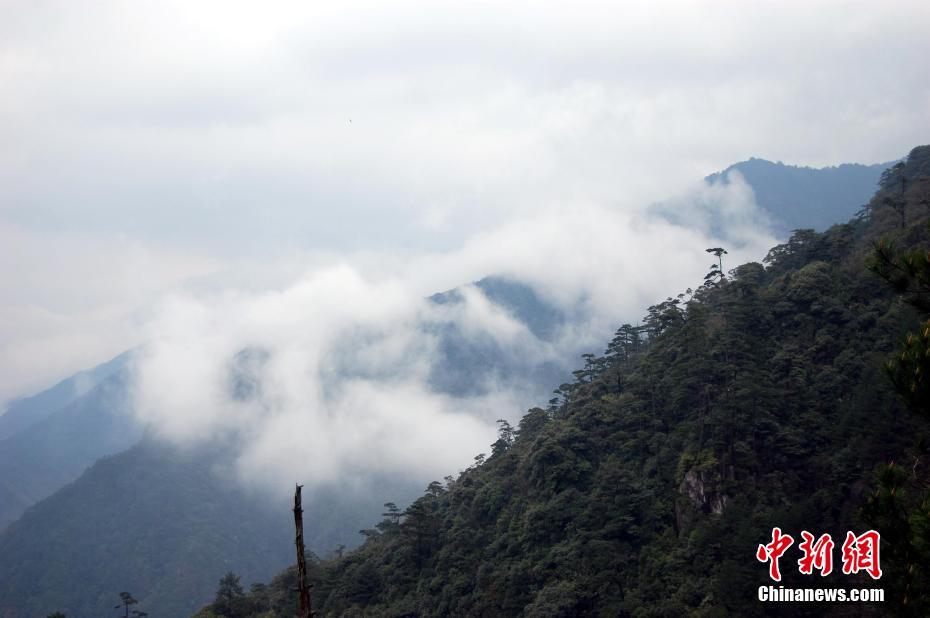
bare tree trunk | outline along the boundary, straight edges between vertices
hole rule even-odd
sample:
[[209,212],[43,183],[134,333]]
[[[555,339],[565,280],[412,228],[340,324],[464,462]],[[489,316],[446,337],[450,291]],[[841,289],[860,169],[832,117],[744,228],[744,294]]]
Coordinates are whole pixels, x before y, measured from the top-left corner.
[[297,554],[298,578],[299,608],[298,618],[312,618],[313,614],[311,609],[310,592],[310,586],[307,576],[307,570],[303,537],[303,523],[301,503],[301,485],[296,485],[293,510],[296,530],[296,537],[295,541]]

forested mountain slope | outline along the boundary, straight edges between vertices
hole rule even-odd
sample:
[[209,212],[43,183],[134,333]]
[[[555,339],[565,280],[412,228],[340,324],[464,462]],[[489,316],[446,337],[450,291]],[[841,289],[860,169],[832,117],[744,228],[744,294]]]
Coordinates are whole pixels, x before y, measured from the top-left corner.
[[50,388],[31,396],[16,399],[10,402],[0,416],[0,440],[5,439],[43,420],[56,411],[70,404],[89,392],[93,388],[111,376],[125,369],[131,358],[132,352],[127,351],[108,361],[91,369],[80,372],[61,381]]
[[[53,406],[60,402],[56,397],[63,390],[72,394],[73,378],[31,400],[24,400],[23,404],[29,403],[29,414],[23,419],[25,426],[0,442],[0,530],[22,515],[25,509],[76,479],[101,456],[122,451],[136,443],[142,435],[142,430],[129,413],[126,387],[128,374],[122,361],[119,367],[81,394],[74,393],[60,409],[49,411],[44,405]],[[14,407],[14,411],[24,411],[26,405]]]
[[[138,443],[143,433],[130,411],[130,377],[125,356],[104,366],[112,371],[93,370],[98,383],[84,380],[90,390],[79,393],[74,387],[81,374],[34,398],[16,404],[32,422],[0,443],[0,617],[38,616],[64,609],[70,618],[99,616],[111,607],[117,593],[128,588],[146,611],[159,615],[183,615],[208,602],[217,578],[228,568],[240,565],[247,582],[269,578],[293,558],[293,545],[287,540],[288,504],[268,505],[266,496],[246,493],[219,479],[214,471],[232,467],[222,456],[222,444],[211,444],[184,456],[149,439]],[[431,379],[435,390],[460,395],[475,394],[486,383],[505,378],[523,383],[528,391],[541,392],[544,376],[569,377],[569,367],[506,355],[499,341],[467,337],[453,319],[439,324],[441,358]],[[405,504],[417,496],[421,479],[415,483],[408,478],[355,478],[307,492],[306,505],[316,524],[307,534],[307,547],[324,555],[342,545],[354,548],[362,540],[358,533],[388,498]],[[498,308],[513,316],[542,339],[556,337],[565,318],[521,283],[491,276],[474,284]],[[461,291],[454,290],[431,297],[438,305],[462,302]],[[249,388],[254,375],[233,379],[233,389]],[[64,404],[51,414],[42,406]],[[245,349],[239,357],[262,352]],[[140,485],[129,488],[133,479],[140,479]],[[22,515],[4,531],[2,527]]]
[[[21,515],[24,509],[78,477],[83,470],[98,458],[119,452],[137,442],[141,431],[126,413],[124,386],[132,353],[128,352],[94,369],[80,373],[35,396],[12,402],[0,419],[0,529]],[[783,233],[796,227],[822,227],[854,213],[872,191],[882,167],[847,164],[819,170],[776,164],[758,158],[733,165],[707,179],[727,181],[734,170],[743,175],[752,187],[761,207],[767,211]],[[542,359],[509,351],[491,336],[479,337],[462,331],[460,324],[450,322],[436,327],[441,346],[429,380],[435,390],[455,395],[483,394],[491,384],[504,383],[533,397],[546,392],[549,385],[565,381],[572,369],[563,357]],[[522,282],[492,275],[474,283],[492,305],[512,316],[542,342],[553,344],[577,316],[567,315],[538,296],[533,289]],[[454,305],[463,301],[461,288],[431,296],[436,304]]]
[[[130,591],[149,615],[184,616],[209,601],[217,578],[234,566],[249,582],[266,579],[293,560],[292,519],[286,500],[276,501],[265,495],[244,491],[235,480],[217,472],[232,469],[220,445],[181,451],[146,439],[127,451],[101,459],[75,482],[28,509],[21,519],[11,524],[0,536],[0,617],[11,618],[42,616],[61,610],[70,618],[108,616],[121,591]],[[307,493],[307,513],[320,524],[307,533],[307,546],[322,553],[335,550],[340,543],[354,545],[358,532],[385,501],[380,493],[363,493],[344,487],[334,486]],[[375,484],[389,495],[415,495],[408,480],[386,478]]]
[[[756,599],[757,587],[770,583],[766,566],[755,560],[756,547],[771,540],[772,528],[832,534],[835,540],[873,526],[877,504],[877,472],[896,459],[919,487],[928,474],[916,451],[930,424],[907,410],[882,368],[920,316],[866,267],[878,238],[893,239],[899,250],[930,247],[930,147],[919,148],[886,175],[863,217],[820,233],[800,231],[760,263],[741,264],[726,279],[711,273],[705,286],[650,307],[642,328],[623,326],[603,356],[589,356],[575,383],[562,387],[548,409],[531,409],[515,429],[505,424],[489,455],[457,477],[434,483],[403,515],[384,518],[357,552],[312,566],[314,609],[323,616],[540,616],[819,615],[920,614],[927,609],[927,569],[923,514],[917,511],[884,560],[887,605],[761,604]],[[292,616],[295,610],[294,571],[289,569],[268,586],[204,609],[198,616]],[[872,586],[870,578],[834,573],[813,583],[783,561],[786,586]],[[900,557],[907,542],[917,549]]]

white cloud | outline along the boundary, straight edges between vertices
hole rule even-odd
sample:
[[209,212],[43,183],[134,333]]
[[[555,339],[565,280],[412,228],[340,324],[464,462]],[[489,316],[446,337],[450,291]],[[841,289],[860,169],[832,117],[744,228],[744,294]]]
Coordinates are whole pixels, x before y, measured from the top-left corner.
[[164,292],[193,277],[206,276],[220,269],[220,262],[216,259],[189,251],[153,247],[133,238],[52,231],[41,232],[0,222],[0,246],[2,250],[0,273],[0,395],[0,401],[39,390],[70,374],[102,362],[142,342],[137,328],[144,322],[148,304]]
[[[0,400],[28,392],[147,340],[150,353],[141,368],[140,413],[180,442],[214,433],[254,431],[254,445],[240,456],[254,470],[272,470],[292,427],[316,427],[321,445],[333,440],[345,453],[374,452],[380,435],[408,435],[423,457],[442,470],[487,437],[490,403],[437,396],[424,386],[433,342],[416,325],[444,317],[423,305],[422,297],[496,273],[520,278],[577,319],[562,341],[543,344],[470,291],[454,319],[509,343],[513,352],[555,358],[584,345],[596,352],[619,321],[636,320],[648,304],[701,282],[711,244],[725,244],[731,265],[760,257],[771,243],[745,186],[699,187],[695,180],[751,155],[809,165],[884,161],[901,156],[930,130],[930,89],[923,60],[930,55],[927,3],[588,3],[410,2],[392,3],[98,2],[90,4],[53,0],[0,4],[0,161]],[[223,381],[233,355],[254,344],[275,350],[268,363],[268,400],[263,407],[224,401]],[[395,415],[407,406],[438,433],[435,443]],[[519,413],[522,397],[501,383],[489,395]],[[681,225],[672,225],[645,207],[668,197]],[[326,371],[334,361],[359,373],[336,381]],[[385,451],[380,455],[386,467],[421,465]],[[365,426],[354,433],[322,414],[344,416]],[[346,339],[359,342],[348,359],[337,357]],[[350,462],[334,454],[330,465],[343,470]],[[373,388],[394,398],[373,401]],[[462,439],[445,449],[445,436]]]
[[[383,474],[422,481],[463,468],[494,439],[494,421],[502,416],[515,422],[528,406],[543,403],[531,374],[500,381],[493,373],[478,394],[454,396],[435,391],[431,372],[442,358],[437,344],[444,324],[452,324],[469,340],[492,339],[507,362],[558,362],[569,365],[581,351],[601,352],[609,334],[623,321],[637,322],[647,304],[700,283],[708,262],[704,249],[720,241],[695,226],[676,226],[650,211],[636,214],[590,206],[569,213],[551,211],[472,239],[458,250],[384,261],[375,269],[371,253],[341,265],[316,267],[293,283],[273,292],[176,295],[162,305],[146,330],[147,349],[137,360],[136,414],[160,436],[185,445],[226,439],[243,480],[269,486],[296,475],[310,486]],[[426,300],[423,285],[443,289],[490,272],[526,282],[571,318],[555,341],[542,341],[474,286],[462,287],[460,303],[435,304]],[[730,185],[698,188],[680,204],[700,204],[704,215],[723,223],[723,237],[741,242],[729,245],[733,264],[761,256],[774,239],[747,225],[755,209],[751,191],[738,180]],[[235,375],[248,387],[236,387]]]

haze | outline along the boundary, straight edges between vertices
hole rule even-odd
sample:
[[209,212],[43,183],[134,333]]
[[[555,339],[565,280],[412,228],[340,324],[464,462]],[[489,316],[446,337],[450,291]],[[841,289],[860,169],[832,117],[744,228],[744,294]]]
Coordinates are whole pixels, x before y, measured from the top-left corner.
[[[733,264],[762,257],[774,241],[744,184],[707,188],[699,179],[751,155],[809,166],[894,160],[925,139],[930,127],[930,91],[924,59],[930,56],[927,3],[489,3],[344,3],[84,2],[3,2],[0,13],[0,401],[28,394],[137,345],[152,345],[140,369],[139,416],[176,441],[200,439],[230,424],[240,433],[266,417],[249,408],[236,417],[210,387],[232,353],[255,344],[274,350],[277,411],[241,458],[252,469],[274,468],[275,451],[295,427],[315,428],[324,443],[352,420],[369,433],[336,443],[349,461],[375,443],[416,435],[427,465],[453,466],[490,435],[502,405],[514,417],[528,402],[502,384],[483,400],[453,401],[430,392],[423,378],[431,347],[417,325],[433,319],[421,299],[494,273],[520,278],[559,307],[584,307],[584,318],[567,337],[597,347],[620,321],[637,321],[648,304],[700,283],[708,264],[704,248],[725,241]],[[369,328],[384,345],[359,351],[357,362],[396,372],[344,385],[337,398],[321,398],[317,371],[346,329]],[[508,316],[481,314],[481,298],[472,298],[460,319],[497,337],[511,338],[521,353],[559,354],[526,339]],[[673,226],[645,209],[658,200],[672,200],[682,212],[699,203],[703,218]],[[438,433],[420,434],[407,425],[411,409]],[[720,233],[712,234],[705,213],[718,213]],[[381,459],[402,466],[405,455]]]

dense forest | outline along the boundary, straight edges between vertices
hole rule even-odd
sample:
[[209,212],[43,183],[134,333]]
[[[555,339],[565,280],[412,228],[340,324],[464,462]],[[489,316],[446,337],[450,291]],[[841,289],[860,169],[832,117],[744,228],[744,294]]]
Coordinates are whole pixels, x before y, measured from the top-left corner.
[[[515,428],[501,420],[499,440],[464,473],[429,485],[424,495],[402,511],[391,503],[358,551],[311,563],[314,611],[324,616],[494,616],[851,615],[926,615],[930,610],[930,511],[928,507],[928,384],[920,376],[930,362],[930,323],[923,328],[930,306],[930,147],[921,147],[883,174],[877,194],[855,219],[820,233],[801,229],[759,263],[744,264],[728,271],[719,250],[702,286],[652,306],[640,326],[623,325],[602,355],[586,355],[573,383],[560,385],[548,407],[531,409]],[[842,538],[847,530],[878,529],[882,534],[882,580],[837,572],[817,581],[783,566],[785,586],[885,587],[885,604],[768,604],[757,602],[757,587],[770,583],[766,566],[755,560],[756,546],[769,541],[774,526],[797,533],[805,529]],[[214,603],[197,616],[294,616],[296,574],[293,568],[245,594],[230,572]]]

